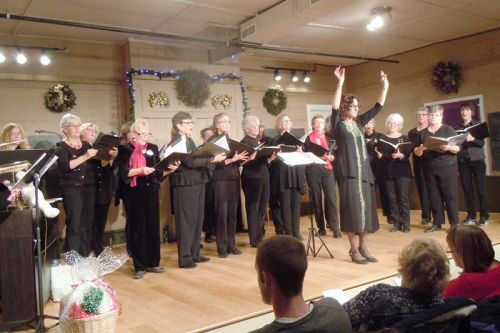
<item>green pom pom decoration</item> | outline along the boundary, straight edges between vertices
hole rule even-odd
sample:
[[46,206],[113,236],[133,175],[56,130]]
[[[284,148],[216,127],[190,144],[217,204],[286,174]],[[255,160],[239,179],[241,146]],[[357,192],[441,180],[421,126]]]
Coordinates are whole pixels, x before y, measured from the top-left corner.
[[86,313],[91,314],[95,314],[99,313],[99,308],[102,302],[104,296],[104,292],[101,289],[93,287],[84,293],[82,304],[82,307]]
[[189,107],[200,108],[204,106],[206,101],[210,95],[210,89],[211,79],[209,75],[202,71],[194,69],[190,69],[179,72],[179,79],[175,82],[175,87],[177,94],[177,98],[184,104]]
[[278,89],[270,88],[266,92],[262,100],[263,106],[266,108],[267,112],[275,116],[277,115],[287,107],[287,96],[283,91]]

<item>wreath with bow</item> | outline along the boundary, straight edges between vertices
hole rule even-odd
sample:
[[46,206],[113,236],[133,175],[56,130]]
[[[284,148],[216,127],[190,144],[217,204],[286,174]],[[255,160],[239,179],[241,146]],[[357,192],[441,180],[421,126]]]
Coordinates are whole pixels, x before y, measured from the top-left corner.
[[45,95],[45,105],[50,111],[59,113],[62,112],[66,112],[72,109],[76,104],[76,97],[73,91],[69,86],[65,84],[60,83],[49,89],[49,90]]
[[453,93],[458,93],[459,87],[462,81],[461,68],[458,64],[451,62],[439,62],[433,67],[432,74],[432,83],[435,88],[440,92],[446,94]]
[[266,109],[268,113],[276,116],[281,112],[287,107],[287,97],[285,93],[279,89],[271,88],[266,91],[262,100],[263,105]]

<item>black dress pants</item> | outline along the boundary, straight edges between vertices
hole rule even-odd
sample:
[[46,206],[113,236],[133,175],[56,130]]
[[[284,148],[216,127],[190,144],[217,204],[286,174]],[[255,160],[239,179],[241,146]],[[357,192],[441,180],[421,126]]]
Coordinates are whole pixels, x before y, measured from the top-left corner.
[[476,188],[480,206],[480,217],[487,219],[489,218],[489,214],[488,203],[486,193],[486,165],[484,160],[479,160],[475,161],[470,161],[458,164],[461,183],[464,193],[464,197],[467,207],[468,217],[475,219],[476,215],[473,184],[474,182]]
[[336,203],[336,184],[334,175],[332,171],[326,169],[321,165],[318,166],[314,165],[306,167],[306,177],[309,189],[317,227],[321,230],[325,230],[325,216],[327,222],[335,232],[340,232]]
[[432,214],[434,219],[433,222],[434,225],[441,225],[445,223],[444,207],[446,209],[450,225],[456,225],[458,222],[457,178],[457,165],[447,165],[433,168],[425,166],[426,180],[430,197]]
[[65,251],[74,250],[84,257],[88,256],[91,250],[92,224],[94,217],[95,188],[92,184],[91,186],[79,186],[71,188],[62,188],[63,204],[66,215],[66,224]]
[[269,199],[269,192],[270,192],[268,179],[264,180],[260,179],[242,178],[242,186],[245,196],[245,204],[247,216],[248,230],[250,242],[250,245],[256,247],[264,237],[264,226],[267,206]]
[[430,199],[429,196],[428,188],[425,177],[422,162],[417,162],[414,160],[413,168],[415,180],[421,208],[421,218],[430,219],[431,217]]
[[236,248],[235,240],[237,217],[237,209],[240,190],[240,179],[230,179],[232,180],[218,181],[214,181],[214,209],[216,225],[216,239],[217,249],[219,254],[226,254],[228,250],[232,250]]
[[129,237],[128,251],[129,250],[133,260],[135,271],[143,270],[159,266],[160,258],[160,245],[159,206],[159,189],[148,189],[146,190],[135,187],[129,189],[126,199],[128,203],[127,216],[127,221]]
[[200,258],[200,239],[203,220],[205,201],[205,184],[196,184],[198,185],[180,186],[174,186],[173,189],[175,218],[177,238],[178,258],[178,264],[180,268],[190,264]]
[[216,234],[215,218],[214,213],[214,195],[213,184],[210,182],[205,185],[205,202],[203,226],[203,230],[206,236],[211,236]]
[[394,226],[397,228],[410,228],[410,203],[409,196],[410,178],[402,178],[390,179],[386,179],[384,182],[385,188],[386,188],[389,201],[390,211],[391,216],[394,222]]
[[103,241],[106,223],[107,221],[110,204],[96,204],[94,208],[94,219],[92,227],[92,240],[91,244],[92,250],[97,257],[103,250]]
[[287,234],[299,238],[300,234],[300,220],[301,198],[301,193],[298,189],[292,188],[290,189],[284,189],[281,193],[280,203],[281,205],[281,214],[283,219],[284,231]]

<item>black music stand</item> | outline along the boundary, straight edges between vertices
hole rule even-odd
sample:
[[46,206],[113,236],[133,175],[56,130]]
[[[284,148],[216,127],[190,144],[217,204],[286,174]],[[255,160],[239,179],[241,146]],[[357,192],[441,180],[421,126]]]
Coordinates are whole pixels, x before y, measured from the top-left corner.
[[[314,208],[312,205],[311,194],[309,194],[309,207],[311,211],[309,216],[310,220],[310,227],[308,232],[307,249],[306,254],[308,257],[310,251],[315,258],[323,247],[328,253],[331,259],[335,258],[325,243],[322,238],[314,224]],[[321,244],[318,243],[319,246],[316,250],[316,236]]]
[[[42,257],[40,228],[40,224],[39,220],[40,216],[39,197],[38,195],[40,179],[58,158],[54,153],[56,149],[50,149],[39,157],[33,164],[23,177],[12,187],[17,188],[28,183],[33,182],[35,189],[35,212],[36,234],[36,253],[37,263],[36,267],[37,271],[37,276],[38,290],[36,295],[37,297],[37,316],[22,324],[20,327],[31,324],[31,322],[35,322],[35,332],[45,332],[46,330],[44,319],[60,319],[55,316],[45,315],[44,311],[42,265]],[[57,325],[57,322],[53,327]]]

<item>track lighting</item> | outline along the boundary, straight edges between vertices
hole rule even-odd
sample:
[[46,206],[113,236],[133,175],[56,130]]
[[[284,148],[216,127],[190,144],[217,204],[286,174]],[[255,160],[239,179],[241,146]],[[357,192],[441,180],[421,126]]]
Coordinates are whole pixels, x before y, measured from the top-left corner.
[[21,65],[26,63],[27,62],[27,58],[24,53],[20,50],[19,50],[16,56],[16,62]]
[[[15,57],[16,62],[21,65],[28,63],[28,57],[32,56],[32,50],[36,50],[42,53],[39,58],[40,65],[47,66],[51,64],[52,60],[49,56],[48,52],[66,52],[70,51],[66,48],[52,47],[46,47],[26,45],[10,45],[0,44],[0,60],[0,64],[8,60],[9,57]],[[5,49],[15,49],[15,56],[10,52],[5,52]],[[26,55],[26,49],[28,53]]]
[[304,83],[308,83],[312,80],[311,79],[308,74],[308,72],[306,69],[303,74],[303,81]]
[[5,62],[6,58],[3,52],[0,52],[0,63],[4,63]]
[[291,78],[292,82],[298,82],[299,80],[299,78],[297,74],[296,75],[296,71],[292,71],[292,75],[291,73],[292,77]]
[[277,81],[281,81],[282,77],[279,72],[278,68],[277,67],[274,71],[274,80]]
[[47,54],[43,53],[40,58],[40,63],[44,66],[46,66],[50,64],[51,62],[51,60]]

